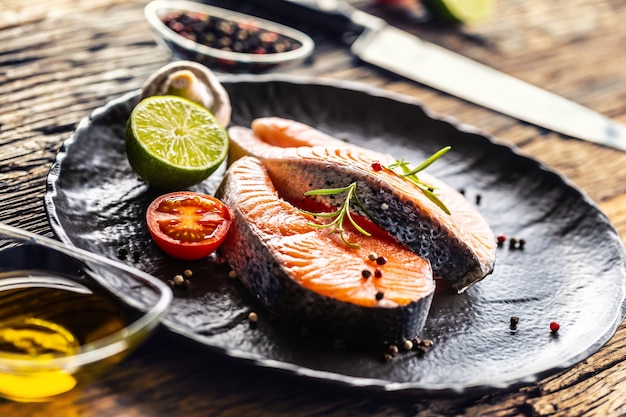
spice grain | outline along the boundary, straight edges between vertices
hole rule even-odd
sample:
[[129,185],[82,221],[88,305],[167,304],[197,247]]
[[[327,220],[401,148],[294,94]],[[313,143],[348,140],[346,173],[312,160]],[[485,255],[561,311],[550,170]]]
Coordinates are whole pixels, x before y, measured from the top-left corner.
[[245,23],[241,23],[199,13],[172,12],[162,18],[163,23],[175,32],[184,37],[209,47],[234,52],[256,54],[266,54],[279,53],[297,49],[302,46],[299,42],[276,32],[260,28],[254,24],[253,19]]

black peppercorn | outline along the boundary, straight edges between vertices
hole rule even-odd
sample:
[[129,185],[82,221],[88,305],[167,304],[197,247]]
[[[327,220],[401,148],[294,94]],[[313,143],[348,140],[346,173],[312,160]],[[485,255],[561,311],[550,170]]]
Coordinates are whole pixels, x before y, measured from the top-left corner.
[[394,356],[398,355],[399,351],[398,347],[395,345],[389,345],[387,349],[387,353],[388,353],[393,356]]
[[426,339],[422,341],[421,344],[426,347],[432,347],[433,345],[433,341],[429,339]]

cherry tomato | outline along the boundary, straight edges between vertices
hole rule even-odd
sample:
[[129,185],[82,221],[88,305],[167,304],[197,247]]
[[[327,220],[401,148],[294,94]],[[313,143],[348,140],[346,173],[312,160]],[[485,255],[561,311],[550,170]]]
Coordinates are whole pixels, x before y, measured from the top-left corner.
[[148,208],[146,215],[147,225],[154,242],[166,253],[179,259],[192,260],[203,258],[214,252],[224,240],[231,224],[231,217],[228,208],[218,199],[208,195],[187,191],[179,191],[163,195],[155,199]]

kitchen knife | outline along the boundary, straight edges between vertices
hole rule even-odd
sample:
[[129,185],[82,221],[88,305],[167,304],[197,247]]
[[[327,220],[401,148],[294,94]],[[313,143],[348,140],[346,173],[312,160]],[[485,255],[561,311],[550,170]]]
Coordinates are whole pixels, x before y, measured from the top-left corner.
[[362,11],[341,0],[255,0],[260,6],[272,8],[277,13],[337,32],[354,34],[356,39],[351,45],[351,52],[365,62],[455,96],[496,111],[547,129],[569,136],[626,151],[626,126],[576,103],[537,87],[435,44],[420,39],[414,35],[388,24],[382,19]]

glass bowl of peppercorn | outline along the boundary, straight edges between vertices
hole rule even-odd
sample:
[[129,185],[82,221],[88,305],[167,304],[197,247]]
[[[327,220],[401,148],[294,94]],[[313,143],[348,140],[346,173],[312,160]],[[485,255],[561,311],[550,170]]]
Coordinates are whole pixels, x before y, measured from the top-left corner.
[[222,8],[189,1],[172,1],[156,0],[147,4],[144,10],[145,16],[152,29],[157,43],[165,48],[174,59],[181,59],[199,62],[216,71],[230,73],[261,73],[299,63],[312,54],[314,47],[314,42],[308,35],[289,27],[263,19]]

